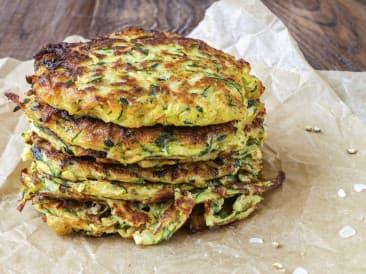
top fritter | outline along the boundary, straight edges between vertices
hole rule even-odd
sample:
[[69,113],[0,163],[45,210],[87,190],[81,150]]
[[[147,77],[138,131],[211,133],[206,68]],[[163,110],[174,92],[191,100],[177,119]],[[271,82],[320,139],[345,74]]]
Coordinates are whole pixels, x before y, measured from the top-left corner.
[[134,128],[158,124],[180,126],[203,126],[245,119],[247,100],[259,97],[263,90],[261,83],[254,77],[249,74],[250,67],[247,63],[210,47],[202,41],[184,38],[172,33],[162,33],[129,28],[85,43],[62,43],[49,45],[35,55],[35,75],[27,78],[37,96],[37,100],[56,108],[68,111],[70,115],[90,116],[126,127]]

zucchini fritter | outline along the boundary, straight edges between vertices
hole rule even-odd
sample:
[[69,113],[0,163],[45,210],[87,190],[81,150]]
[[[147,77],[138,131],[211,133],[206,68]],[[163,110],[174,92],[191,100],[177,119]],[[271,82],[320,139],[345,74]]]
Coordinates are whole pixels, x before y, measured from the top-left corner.
[[[41,193],[36,193],[30,197],[36,209],[44,215],[44,219],[54,232],[61,235],[79,231],[92,236],[101,236],[107,234],[119,233],[124,238],[133,238],[137,244],[147,245],[156,244],[164,240],[168,240],[176,231],[188,221],[191,225],[191,229],[195,230],[198,218],[202,220],[205,227],[224,225],[247,217],[255,210],[256,206],[263,198],[258,195],[282,185],[284,178],[282,173],[276,181],[258,182],[254,185],[247,185],[253,190],[242,194],[230,194],[227,199],[208,196],[216,193],[206,189],[194,194],[189,191],[183,191],[178,188],[174,189],[174,198],[160,203],[146,204],[128,201],[108,199],[104,201],[97,201],[91,202],[51,198]],[[191,214],[193,209],[201,203],[204,205],[205,211],[198,214]]]
[[146,181],[173,184],[180,184],[185,183],[193,185],[197,187],[203,187],[207,186],[207,180],[218,178],[228,175],[234,175],[241,169],[245,170],[253,175],[257,174],[261,167],[262,155],[256,144],[247,146],[245,151],[221,157],[214,160],[192,163],[183,163],[161,167],[143,168],[137,165],[124,166],[119,164],[103,163],[97,162],[93,157],[72,157],[57,151],[50,144],[50,143],[34,134],[24,134],[24,140],[28,145],[28,150],[26,149],[23,155],[24,160],[33,159],[37,170],[46,174],[68,180],[76,181],[92,179],[103,180],[118,181],[132,183],[143,183]]
[[263,91],[262,83],[249,74],[250,69],[249,64],[210,47],[202,41],[180,37],[174,34],[156,32],[130,28],[83,43],[61,43],[48,45],[35,55],[35,75],[28,77],[40,102],[49,104],[56,108],[66,110],[71,115],[90,116],[125,127],[134,128],[159,124],[179,126],[204,126],[229,122],[243,119],[246,113],[246,99],[252,97],[258,98]]
[[47,105],[42,105],[28,97],[25,103],[22,105],[27,118],[38,126],[46,127],[54,133],[66,143],[79,146],[86,149],[91,149],[105,152],[108,158],[118,161],[123,164],[131,164],[146,159],[152,158],[175,159],[189,159],[196,161],[214,159],[222,152],[239,150],[245,147],[246,140],[246,136],[244,132],[244,126],[242,121],[236,121],[224,124],[201,127],[166,127],[158,126],[135,129],[127,129],[110,123],[106,124],[100,121],[85,117],[73,117],[62,111],[57,110]]

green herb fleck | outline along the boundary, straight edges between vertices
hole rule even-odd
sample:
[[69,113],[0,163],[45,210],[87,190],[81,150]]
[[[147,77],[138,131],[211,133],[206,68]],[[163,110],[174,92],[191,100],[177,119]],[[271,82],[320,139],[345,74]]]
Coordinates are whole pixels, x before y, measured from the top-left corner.
[[217,137],[216,140],[218,141],[222,141],[226,139],[227,135],[221,135]]
[[74,84],[73,80],[71,79],[70,79],[62,84],[65,85],[63,86],[69,87],[73,84]]
[[175,51],[174,54],[180,56],[184,56],[184,57],[188,55],[181,49],[179,49]]
[[15,106],[13,110],[13,112],[16,112],[22,108],[19,106]]
[[205,75],[209,78],[223,80],[224,80],[226,79],[220,76],[220,75],[208,73],[209,72],[205,72]]
[[155,97],[160,90],[160,87],[155,85],[150,85],[150,89],[149,94],[150,96],[154,96]]
[[76,135],[72,137],[71,142],[75,142],[73,141],[81,134],[82,130],[80,130]]
[[122,182],[116,181],[111,181],[110,183],[113,185],[123,189],[126,193],[127,192],[126,188],[120,183]]
[[233,101],[233,98],[231,96],[227,95],[228,103],[230,107],[236,106]]
[[73,213],[73,211],[72,207],[67,207],[66,206],[65,211],[69,213]]
[[121,116],[122,118],[123,112],[123,108],[122,108],[117,118],[117,120],[120,120]]
[[48,166],[51,172],[53,177],[59,177],[61,175],[62,171],[60,170],[52,170],[48,164]]
[[203,108],[201,106],[197,105],[196,108],[198,111],[202,113],[203,112]]
[[144,178],[137,178],[135,181],[135,183],[142,184],[146,183],[145,182]]
[[66,153],[72,156],[74,155],[74,153],[66,144],[63,148]]
[[105,139],[104,141],[104,145],[108,147],[111,147],[115,144],[109,139]]
[[30,98],[25,98],[23,101],[24,104],[26,104],[30,102]]
[[248,100],[248,108],[249,108],[255,105],[256,101],[257,100],[250,99],[252,100]]
[[170,239],[170,238],[172,235],[173,234],[172,231],[169,230],[169,228],[165,227],[163,229],[163,238],[166,240]]
[[165,148],[168,143],[171,142],[175,141],[175,139],[171,132],[164,132],[163,134],[158,137],[155,141],[155,143],[158,147],[163,148]]
[[159,63],[155,63],[151,65],[150,68],[155,68],[160,65],[159,64]]
[[99,62],[90,64],[87,66],[100,66],[106,64],[106,62],[102,61]]
[[240,86],[239,84],[238,84],[234,81],[230,79],[225,79],[224,81],[225,85],[232,89],[235,89],[240,92],[241,87]]
[[53,215],[53,212],[49,209],[47,207],[43,207],[43,208],[48,214]]
[[139,44],[135,44],[135,49],[136,49],[140,52],[144,54],[146,57],[149,53],[149,50],[145,48],[144,48]]
[[120,96],[119,101],[122,105],[127,105],[125,106],[129,105],[129,101],[125,98],[121,97]]
[[239,159],[235,159],[234,162],[234,166],[236,167],[240,167],[241,165],[241,161]]
[[220,205],[219,201],[213,201],[209,204],[211,204],[211,207],[214,214],[217,214],[221,209],[221,203]]
[[111,48],[104,48],[99,50],[105,52],[103,53],[108,53],[108,54],[113,52],[113,49]]
[[207,97],[205,98],[209,97],[210,90],[211,86],[209,86],[205,88],[202,93],[202,96]]
[[256,91],[257,89],[257,85],[256,85],[248,92],[252,93]]
[[94,82],[99,80],[103,78],[102,77],[101,75],[96,75],[98,76],[95,76],[89,79],[88,83]]
[[213,139],[211,136],[209,143],[206,143],[206,145],[205,149],[200,152],[199,156],[202,156],[206,154],[212,149]]
[[198,49],[199,48],[199,44],[198,43],[195,43],[191,44],[190,48],[191,50]]
[[157,78],[158,81],[165,81],[169,79],[167,76],[165,76]]

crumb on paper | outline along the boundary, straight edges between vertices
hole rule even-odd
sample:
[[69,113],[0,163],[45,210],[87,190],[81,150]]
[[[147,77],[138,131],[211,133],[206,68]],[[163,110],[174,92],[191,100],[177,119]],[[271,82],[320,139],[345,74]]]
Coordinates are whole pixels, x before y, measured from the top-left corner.
[[281,246],[279,242],[275,241],[274,240],[271,244],[272,247],[275,248],[280,248]]
[[313,132],[317,133],[321,133],[322,132],[321,128],[317,127],[314,127],[313,130]]
[[305,126],[305,130],[309,132],[312,132],[313,130],[314,129],[310,126]]
[[282,264],[278,262],[275,263],[274,262],[272,266],[275,267],[273,268],[280,272],[285,272],[286,270]]
[[354,155],[352,154],[357,154],[358,150],[354,148],[348,148],[347,150],[348,154]]
[[353,187],[354,191],[357,192],[363,192],[361,191],[366,190],[366,184],[354,184]]
[[301,267],[296,267],[294,271],[293,270],[293,274],[308,274],[308,272],[305,268]]
[[262,238],[252,237],[254,238],[250,238],[249,241],[249,243],[254,244],[263,244],[264,242]]
[[338,197],[343,198],[344,198],[348,195],[346,193],[343,189],[339,189],[337,193],[338,195]]
[[344,238],[348,238],[354,236],[356,233],[355,229],[352,227],[348,225],[340,229],[339,234],[340,237]]

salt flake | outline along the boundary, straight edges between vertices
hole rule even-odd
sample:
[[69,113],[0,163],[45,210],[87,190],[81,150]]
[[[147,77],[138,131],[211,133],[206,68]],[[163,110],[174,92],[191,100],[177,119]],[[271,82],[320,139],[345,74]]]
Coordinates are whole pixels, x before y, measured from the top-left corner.
[[340,198],[342,198],[346,197],[346,193],[343,189],[339,189],[337,193]]
[[361,191],[366,190],[366,184],[354,184],[353,187],[354,191],[357,192],[363,192]]
[[356,233],[355,229],[350,226],[344,226],[339,232],[339,236],[343,238],[348,238],[354,236]]
[[293,272],[293,274],[308,274],[308,272],[305,268],[301,267],[297,267]]
[[262,238],[258,238],[254,237],[249,239],[249,243],[254,244],[263,244],[263,242],[264,242]]

